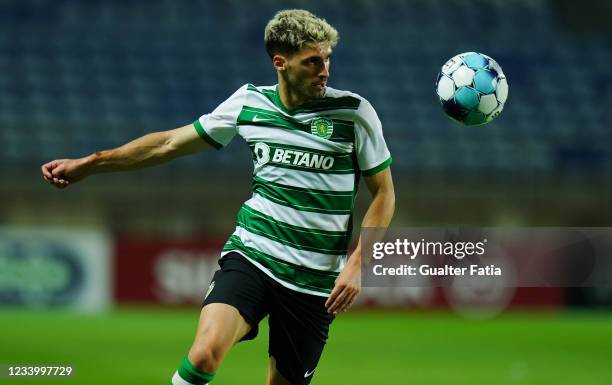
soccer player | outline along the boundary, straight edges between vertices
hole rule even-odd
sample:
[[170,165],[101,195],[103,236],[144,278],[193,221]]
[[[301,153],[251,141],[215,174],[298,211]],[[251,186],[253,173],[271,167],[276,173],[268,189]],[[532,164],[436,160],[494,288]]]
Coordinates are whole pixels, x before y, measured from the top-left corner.
[[269,315],[269,354],[268,385],[310,384],[328,335],[329,327],[335,316],[351,307],[361,287],[361,254],[359,246],[347,257],[352,227],[352,214],[359,176],[362,175],[373,197],[362,223],[363,227],[387,227],[393,215],[395,198],[389,166],[391,158],[382,133],[381,124],[371,104],[359,95],[327,87],[332,49],[338,41],[337,31],[324,20],[304,10],[285,10],[276,14],[265,29],[265,46],[278,76],[278,84],[274,86],[244,85],[213,111],[202,116],[193,123],[173,130],[148,134],[115,149],[98,152],[82,158],[54,160],[42,166],[43,177],[54,186],[63,188],[95,173],[140,169],[212,147],[222,149],[237,135],[246,140],[252,152],[254,167],[252,197],[239,209],[236,228],[223,248],[219,265],[204,300],[199,323],[193,345],[170,381],[173,385],[206,384],[212,380],[229,349],[239,341],[253,339],[258,334],[258,322]]

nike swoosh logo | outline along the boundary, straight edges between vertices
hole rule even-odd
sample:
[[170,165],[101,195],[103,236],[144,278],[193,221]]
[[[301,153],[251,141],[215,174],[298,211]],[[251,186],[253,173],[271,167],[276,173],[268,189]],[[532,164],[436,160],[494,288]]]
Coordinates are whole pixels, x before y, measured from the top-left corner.
[[258,118],[257,114],[256,117],[255,115],[252,119],[253,122],[269,121],[273,121],[273,119],[266,118],[262,119]]
[[308,371],[304,374],[304,378],[310,377],[314,372],[315,370],[313,369],[312,371],[308,372]]

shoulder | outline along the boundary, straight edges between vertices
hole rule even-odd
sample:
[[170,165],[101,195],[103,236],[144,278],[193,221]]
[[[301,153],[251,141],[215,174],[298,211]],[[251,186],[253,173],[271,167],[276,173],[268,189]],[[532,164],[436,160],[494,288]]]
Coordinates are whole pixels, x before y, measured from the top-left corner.
[[251,83],[248,83],[243,85],[240,89],[244,89],[245,92],[266,93],[271,93],[275,92],[276,87],[275,85],[263,86],[258,86]]
[[336,103],[344,104],[346,106],[356,111],[355,112],[358,118],[360,116],[375,114],[375,111],[371,103],[364,97],[358,94],[351,91],[343,90],[336,89],[331,87],[327,87],[325,97],[336,100]]
[[352,104],[352,120],[356,123],[356,127],[361,128],[356,132],[363,132],[360,130],[365,129],[365,131],[375,131],[380,129],[381,123],[377,113],[371,103],[364,97],[356,93],[349,91],[339,90],[329,87],[326,91],[326,97],[336,98],[336,100],[346,100],[347,102],[341,104]]
[[251,100],[259,100],[266,99],[271,101],[274,99],[274,95],[276,91],[276,85],[266,86],[261,86],[255,85],[251,83],[247,83],[240,87],[237,93],[243,97],[242,101]]
[[241,86],[234,92],[232,96],[238,96],[245,95],[251,93],[257,93],[261,94],[272,93],[275,91],[275,86],[257,86],[250,83],[246,83]]
[[368,102],[365,98],[358,94],[350,91],[337,89],[327,86],[325,94],[323,99],[331,99],[342,100],[352,105],[357,109],[363,101]]
[[245,104],[248,98],[271,98],[275,91],[275,86],[256,86],[250,83],[245,83],[240,87],[227,99],[225,103],[240,104]]

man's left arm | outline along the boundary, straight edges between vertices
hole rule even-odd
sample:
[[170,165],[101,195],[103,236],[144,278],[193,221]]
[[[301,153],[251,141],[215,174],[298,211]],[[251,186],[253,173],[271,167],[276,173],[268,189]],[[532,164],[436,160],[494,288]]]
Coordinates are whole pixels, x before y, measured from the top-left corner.
[[[395,207],[395,197],[390,168],[387,168],[373,175],[364,177],[365,182],[372,196],[372,200],[362,222],[362,227],[371,227],[384,228],[388,227],[393,215]],[[329,313],[336,314],[346,311],[351,307],[361,290],[361,236],[356,248],[349,257],[345,266],[336,280],[335,285],[325,305]]]

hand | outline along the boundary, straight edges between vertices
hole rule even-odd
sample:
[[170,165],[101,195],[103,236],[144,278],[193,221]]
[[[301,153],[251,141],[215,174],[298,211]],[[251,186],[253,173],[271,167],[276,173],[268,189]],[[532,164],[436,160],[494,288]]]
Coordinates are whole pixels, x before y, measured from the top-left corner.
[[355,258],[349,258],[349,261],[337,278],[333,289],[328,299],[325,304],[328,312],[334,315],[347,310],[351,307],[361,290],[361,269],[360,262],[350,262],[358,260]]
[[79,159],[62,159],[49,162],[41,166],[41,169],[44,179],[52,185],[58,188],[65,188],[70,184],[78,181],[84,178],[87,174],[87,163],[85,158]]

